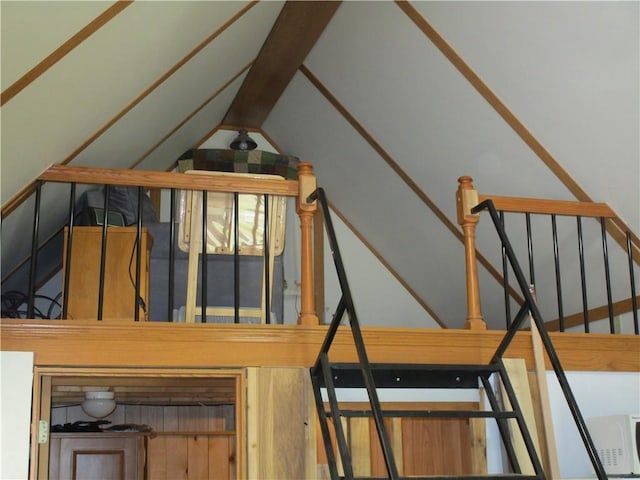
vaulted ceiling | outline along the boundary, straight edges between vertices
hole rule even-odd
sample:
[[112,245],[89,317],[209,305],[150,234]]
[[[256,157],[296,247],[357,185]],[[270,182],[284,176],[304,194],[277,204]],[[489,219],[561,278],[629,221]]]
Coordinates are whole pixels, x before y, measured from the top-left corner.
[[[34,179],[51,164],[166,170],[186,150],[198,145],[217,129],[248,127],[263,134],[282,152],[311,161],[335,211],[425,311],[425,317],[450,327],[461,327],[465,318],[463,249],[456,221],[454,195],[458,176],[471,175],[481,193],[607,202],[636,235],[640,229],[640,2],[275,2],[207,1],[127,2],[1,1],[2,66],[1,128],[2,280],[29,254]],[[501,265],[495,239],[481,232],[478,250],[487,257],[479,272],[490,299],[500,299],[499,285],[488,271]],[[53,186],[42,193],[48,209],[65,208],[65,197]],[[55,215],[44,215],[42,224],[51,233],[60,227]],[[405,319],[401,310],[389,324],[418,324],[425,319]]]

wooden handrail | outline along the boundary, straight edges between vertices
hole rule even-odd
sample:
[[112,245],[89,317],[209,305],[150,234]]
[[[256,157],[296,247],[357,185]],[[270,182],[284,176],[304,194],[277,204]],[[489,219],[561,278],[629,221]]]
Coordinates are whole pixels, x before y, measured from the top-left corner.
[[[604,203],[559,200],[479,194],[475,188],[471,177],[463,176],[458,179],[459,184],[456,196],[458,222],[463,228],[465,251],[468,313],[466,328],[483,328],[483,321],[480,307],[479,290],[476,261],[475,231],[479,219],[478,215],[472,214],[471,209],[483,201],[491,200],[498,211],[513,213],[524,213],[567,216],[578,216],[597,219],[607,218],[606,227],[608,232],[622,248],[626,248],[626,241],[625,234],[619,224],[620,220],[614,210]],[[630,311],[631,300],[626,300],[614,303],[614,309],[617,314]],[[565,327],[573,326],[582,321],[582,313],[565,317]],[[640,249],[635,242],[635,238],[632,234],[632,257],[637,264],[640,259]],[[607,317],[601,313],[608,309],[605,305],[590,311],[599,319]],[[553,330],[558,328],[558,319],[546,323],[547,327]]]
[[126,169],[92,168],[53,165],[38,177],[41,181],[105,185],[138,186],[150,188],[173,188],[189,190],[202,190],[259,194],[265,193],[293,197],[298,197],[298,182],[293,180],[277,179],[257,179],[249,177],[226,176],[214,177],[210,176],[202,177],[180,173]]
[[552,214],[568,216],[578,216],[603,218],[615,218],[616,214],[607,204],[603,203],[572,201],[565,201],[533,198],[517,197],[512,197],[478,194],[478,203],[482,202],[486,200],[492,200],[496,209],[500,211],[518,213],[547,214]]
[[316,188],[316,179],[311,163],[301,162],[298,167],[298,180],[258,178],[226,175],[214,176],[210,175],[204,176],[167,172],[123,169],[96,168],[53,165],[37,178],[42,181],[53,182],[105,185],[132,186],[159,189],[173,188],[187,190],[202,190],[224,192],[236,192],[246,194],[266,194],[296,198],[296,208],[300,219],[301,235],[301,309],[297,323],[307,325],[315,325],[319,323],[314,300],[313,235],[312,230],[313,218],[317,210],[317,202],[308,203],[307,199]]
[[[626,232],[628,228],[611,207],[604,203],[555,200],[532,198],[499,196],[482,194],[478,194],[478,201],[492,200],[496,210],[513,213],[552,214],[563,216],[576,216],[589,217],[598,219],[603,218],[607,219],[606,227],[607,231],[623,250],[626,249]],[[632,257],[635,263],[640,265],[640,240],[631,232],[632,250]]]

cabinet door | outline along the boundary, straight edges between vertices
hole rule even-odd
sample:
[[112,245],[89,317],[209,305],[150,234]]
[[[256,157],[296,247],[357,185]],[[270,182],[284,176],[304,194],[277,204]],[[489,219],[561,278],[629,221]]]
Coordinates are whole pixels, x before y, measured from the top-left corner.
[[142,478],[143,467],[139,453],[140,438],[134,436],[124,437],[113,437],[79,436],[59,438],[59,453],[56,457],[52,455],[50,466],[50,478],[56,478],[60,480],[136,480]]

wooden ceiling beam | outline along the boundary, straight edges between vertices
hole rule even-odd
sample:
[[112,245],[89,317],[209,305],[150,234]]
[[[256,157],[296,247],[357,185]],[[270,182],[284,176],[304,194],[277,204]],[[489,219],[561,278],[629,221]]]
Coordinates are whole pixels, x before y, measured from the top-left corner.
[[341,2],[337,1],[287,1],[283,8],[252,67],[232,103],[222,123],[232,125],[238,125],[249,128],[260,128],[277,101],[336,11]]

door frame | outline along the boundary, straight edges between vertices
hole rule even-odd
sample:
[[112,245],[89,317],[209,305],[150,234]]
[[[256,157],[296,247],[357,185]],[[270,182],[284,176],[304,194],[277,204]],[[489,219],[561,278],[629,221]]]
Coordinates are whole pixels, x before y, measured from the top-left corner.
[[235,382],[235,430],[236,452],[236,475],[238,479],[246,478],[245,442],[246,436],[246,368],[240,368],[132,368],[53,367],[34,367],[29,472],[29,480],[48,479],[49,455],[49,435],[46,443],[39,444],[38,439],[38,427],[41,420],[46,421],[50,430],[51,418],[52,377],[76,377],[99,378],[109,377],[164,378],[233,378]]

